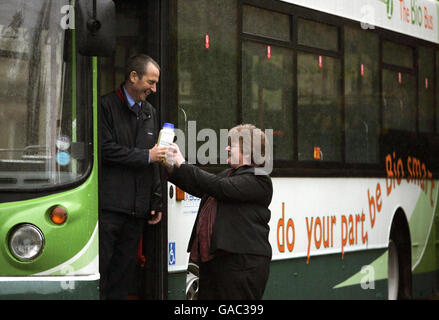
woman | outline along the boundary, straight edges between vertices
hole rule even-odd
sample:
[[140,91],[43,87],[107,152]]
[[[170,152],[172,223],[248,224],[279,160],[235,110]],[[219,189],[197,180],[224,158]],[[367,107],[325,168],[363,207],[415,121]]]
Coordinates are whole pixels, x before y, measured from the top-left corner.
[[229,130],[228,163],[232,167],[216,175],[206,172],[193,165],[186,164],[177,145],[172,144],[167,161],[175,164],[168,168],[170,175],[169,181],[191,194],[201,198],[198,214],[193,228],[188,247],[190,259],[199,264],[199,287],[198,296],[199,300],[214,299],[261,299],[268,279],[272,250],[268,239],[269,231],[269,222],[271,214],[268,208],[272,198],[272,183],[269,175],[254,171],[265,164],[256,157],[254,150],[259,150],[263,159],[268,160],[266,140],[264,132],[252,125],[240,125]]

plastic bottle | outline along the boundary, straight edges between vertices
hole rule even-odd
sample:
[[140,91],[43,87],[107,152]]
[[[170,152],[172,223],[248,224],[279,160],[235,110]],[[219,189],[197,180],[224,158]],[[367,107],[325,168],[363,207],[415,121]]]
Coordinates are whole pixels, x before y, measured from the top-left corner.
[[157,141],[158,146],[162,146],[167,147],[173,142],[175,134],[174,131],[174,125],[170,123],[164,123],[164,124],[159,134],[158,143]]

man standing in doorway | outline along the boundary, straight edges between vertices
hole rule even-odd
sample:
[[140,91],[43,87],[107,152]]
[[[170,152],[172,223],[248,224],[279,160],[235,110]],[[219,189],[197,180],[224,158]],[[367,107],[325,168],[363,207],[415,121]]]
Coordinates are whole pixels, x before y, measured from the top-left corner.
[[101,177],[99,187],[101,210],[99,218],[99,229],[100,245],[99,259],[101,299],[126,299],[136,264],[136,254],[146,218],[151,225],[159,223],[162,216],[162,197],[159,167],[157,163],[164,158],[167,148],[156,146],[159,127],[156,110],[146,99],[149,94],[155,93],[160,74],[160,67],[150,56],[138,54],[129,58],[126,64],[124,83],[117,90],[102,97],[100,118],[101,132],[100,140],[101,154]]

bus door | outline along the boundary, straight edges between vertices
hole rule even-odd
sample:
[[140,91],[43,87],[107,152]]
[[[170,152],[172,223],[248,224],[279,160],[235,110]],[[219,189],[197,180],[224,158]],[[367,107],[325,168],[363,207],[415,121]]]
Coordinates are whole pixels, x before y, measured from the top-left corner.
[[[144,53],[149,55],[162,66],[160,39],[160,11],[161,1],[142,0],[115,0],[116,12],[116,48],[113,56],[99,59],[99,95],[102,96],[118,88],[124,81],[124,72],[125,62],[128,57],[137,53]],[[129,299],[166,299],[167,285],[167,253],[166,249],[167,239],[167,216],[164,211],[161,223],[151,226],[145,223],[145,229],[142,239],[139,243],[139,249],[137,255],[138,266],[133,276]],[[148,100],[156,109],[160,117],[159,122],[162,123],[166,112],[163,108],[163,81],[164,75],[162,70],[157,93],[148,96]],[[166,204],[166,184],[164,184],[163,192],[164,198]]]

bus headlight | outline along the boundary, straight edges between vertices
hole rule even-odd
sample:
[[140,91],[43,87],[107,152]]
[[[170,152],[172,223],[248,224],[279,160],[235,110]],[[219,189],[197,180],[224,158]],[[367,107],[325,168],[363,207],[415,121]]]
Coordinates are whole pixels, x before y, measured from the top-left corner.
[[9,246],[10,250],[14,257],[21,261],[28,261],[36,258],[41,253],[44,246],[44,237],[42,232],[35,226],[31,224],[20,224],[14,228],[11,232],[9,240]]

